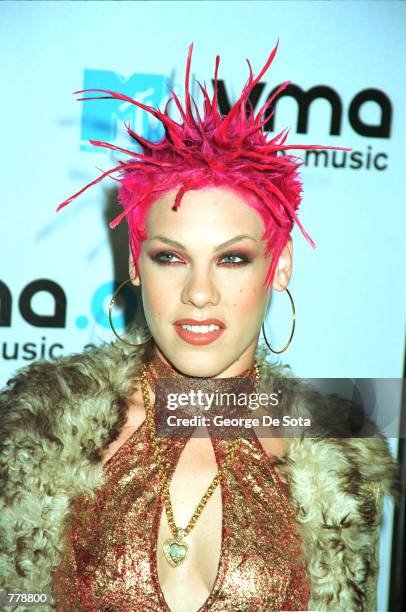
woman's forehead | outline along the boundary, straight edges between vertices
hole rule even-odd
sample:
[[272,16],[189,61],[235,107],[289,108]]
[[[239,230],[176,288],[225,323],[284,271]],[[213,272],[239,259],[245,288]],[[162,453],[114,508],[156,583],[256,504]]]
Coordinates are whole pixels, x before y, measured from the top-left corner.
[[160,235],[164,234],[206,234],[206,239],[210,234],[214,237],[227,239],[230,235],[248,234],[258,239],[263,235],[264,227],[261,216],[241,194],[228,188],[216,187],[206,187],[200,189],[187,191],[184,195],[180,206],[175,211],[173,207],[178,189],[168,191],[153,203],[147,215],[146,222],[147,235],[150,240],[155,234]]

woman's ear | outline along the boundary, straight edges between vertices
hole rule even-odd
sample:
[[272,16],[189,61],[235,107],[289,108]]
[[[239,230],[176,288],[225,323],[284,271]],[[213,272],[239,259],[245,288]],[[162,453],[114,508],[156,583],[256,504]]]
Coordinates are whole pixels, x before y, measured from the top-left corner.
[[288,241],[283,249],[279,258],[274,277],[273,284],[273,288],[278,291],[283,291],[288,285],[292,272],[293,245],[291,237]]
[[136,286],[140,286],[141,283],[139,275],[137,275],[135,266],[133,258],[131,253],[130,252],[129,259],[129,274],[131,282]]

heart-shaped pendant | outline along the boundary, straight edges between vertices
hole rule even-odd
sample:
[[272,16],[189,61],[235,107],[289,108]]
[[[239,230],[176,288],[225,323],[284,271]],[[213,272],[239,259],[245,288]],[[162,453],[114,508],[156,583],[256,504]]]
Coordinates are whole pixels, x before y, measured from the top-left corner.
[[185,559],[189,550],[188,544],[179,538],[170,538],[165,541],[163,545],[163,549],[166,559],[171,566],[176,567],[180,565]]

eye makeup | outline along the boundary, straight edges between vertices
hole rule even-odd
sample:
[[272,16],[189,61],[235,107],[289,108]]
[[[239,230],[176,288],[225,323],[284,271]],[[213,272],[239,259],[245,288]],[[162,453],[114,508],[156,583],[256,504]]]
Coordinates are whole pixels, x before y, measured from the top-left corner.
[[163,250],[159,250],[155,252],[149,253],[151,260],[160,265],[167,265],[182,264],[186,263],[183,257],[179,254],[173,251]]
[[[223,266],[232,267],[234,266],[239,267],[244,266],[251,263],[253,258],[249,254],[244,251],[236,250],[232,250],[234,251],[229,251],[221,255],[218,259],[218,263]],[[227,259],[229,261],[223,261]]]
[[[242,250],[233,250],[231,251],[227,251],[216,258],[217,265],[224,267],[241,267],[252,263],[253,259],[252,255]],[[152,261],[153,261],[159,265],[170,265],[185,264],[186,262],[183,256],[174,251],[166,250],[157,250],[148,254]]]

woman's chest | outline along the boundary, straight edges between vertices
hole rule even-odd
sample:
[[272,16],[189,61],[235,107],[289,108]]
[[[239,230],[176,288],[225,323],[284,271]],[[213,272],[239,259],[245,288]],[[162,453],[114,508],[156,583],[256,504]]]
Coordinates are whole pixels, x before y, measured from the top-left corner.
[[[204,496],[218,473],[218,465],[210,439],[192,438],[184,448],[170,480],[170,504],[164,504],[158,519],[156,553],[157,577],[161,591],[172,612],[180,612],[186,610],[197,611],[209,597],[216,581],[221,556],[223,511],[222,490],[220,482],[206,502]],[[181,564],[175,567],[167,561],[168,545],[175,535],[169,525],[172,520],[176,526],[184,529],[188,526],[192,528],[184,540],[185,546],[181,548],[182,554],[186,553]]]
[[[173,611],[206,609],[215,610],[233,609],[238,600],[251,601],[270,610],[282,605],[292,577],[300,562],[300,552],[286,498],[270,476],[269,465],[264,465],[264,456],[253,446],[245,446],[225,472],[211,497],[195,511],[226,456],[225,451],[208,439],[195,441],[191,439],[178,456],[172,457],[166,465],[170,486],[170,507],[165,509],[162,496],[162,483],[158,472],[141,451],[130,444],[114,458],[120,468],[121,461],[126,462],[126,470],[113,471],[108,484],[96,501],[78,508],[74,545],[79,578],[90,592],[88,597],[97,599],[102,592],[104,600],[136,601],[147,610],[152,608]],[[163,548],[165,541],[174,536],[167,522],[169,513],[177,526],[185,528],[194,516],[194,526],[186,538],[189,552],[181,565],[173,568],[166,560]],[[129,455],[138,451],[138,461],[131,461]],[[304,575],[303,565],[298,570]]]

